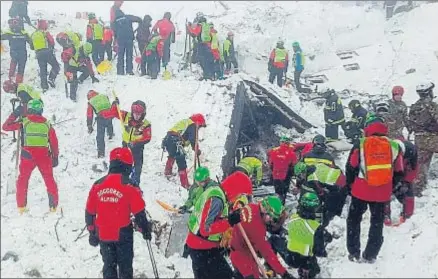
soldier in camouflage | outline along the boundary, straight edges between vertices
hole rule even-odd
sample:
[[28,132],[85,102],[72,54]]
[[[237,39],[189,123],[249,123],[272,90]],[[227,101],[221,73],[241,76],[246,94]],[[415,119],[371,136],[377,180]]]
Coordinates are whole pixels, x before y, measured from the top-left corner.
[[438,104],[433,101],[433,92],[434,84],[430,82],[425,83],[417,86],[416,91],[419,95],[420,99],[411,106],[409,114],[409,125],[414,133],[415,131],[415,143],[418,149],[419,172],[417,178],[414,182],[414,194],[418,197],[422,197],[422,191],[426,188],[427,182],[427,176],[432,158],[434,153],[438,153]]
[[388,126],[388,136],[393,139],[405,140],[403,134],[403,130],[405,126],[410,132],[408,122],[408,118],[407,113],[408,111],[407,106],[403,100],[402,102],[402,97],[404,93],[404,88],[401,86],[394,86],[392,90],[392,98],[388,102],[389,107],[389,111],[385,118],[386,122]]

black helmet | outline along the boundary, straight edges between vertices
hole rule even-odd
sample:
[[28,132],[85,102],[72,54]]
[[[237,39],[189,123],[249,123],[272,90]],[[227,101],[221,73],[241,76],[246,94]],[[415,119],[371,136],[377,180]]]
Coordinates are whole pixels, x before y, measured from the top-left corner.
[[357,108],[361,107],[361,105],[359,101],[360,100],[353,99],[355,100],[351,100],[348,105],[348,106],[350,110],[355,110],[353,109]]
[[151,16],[149,15],[145,15],[143,19],[143,22],[151,22],[152,20]]
[[163,18],[166,18],[170,20],[171,18],[171,13],[169,12],[165,12]]
[[380,102],[375,105],[375,111],[377,114],[388,113],[389,113],[390,107],[388,103],[389,102],[384,101],[382,102]]
[[206,22],[206,18],[204,16],[200,16],[198,19],[198,23],[205,23]]
[[315,145],[325,146],[327,142],[326,138],[324,136],[320,135],[317,135],[313,138],[312,143]]

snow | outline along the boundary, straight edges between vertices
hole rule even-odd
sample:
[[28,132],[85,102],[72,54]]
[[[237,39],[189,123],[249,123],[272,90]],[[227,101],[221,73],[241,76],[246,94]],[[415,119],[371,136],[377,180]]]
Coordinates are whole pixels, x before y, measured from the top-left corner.
[[[423,4],[408,13],[399,14],[385,22],[383,9],[355,6],[337,2],[225,2],[231,8],[227,13],[215,1],[193,2],[126,2],[123,6],[126,12],[135,14],[142,6],[156,21],[169,7],[181,31],[186,17],[191,21],[199,10],[210,16],[221,35],[233,30],[243,73],[218,83],[222,85],[232,84],[231,90],[205,82],[197,82],[197,74],[176,71],[179,57],[173,56],[170,64],[174,77],[168,81],[144,79],[136,76],[116,77],[113,71],[109,76],[99,77],[101,83],[92,85],[89,80],[79,87],[77,104],[65,98],[63,79],[58,77],[57,89],[51,89],[43,97],[46,106],[44,114],[49,119],[56,115],[56,122],[72,118],[77,118],[55,126],[60,143],[60,164],[55,170],[63,216],[57,227],[59,243],[56,238],[54,227],[61,213],[48,214],[47,195],[40,173],[36,170],[31,178],[28,196],[29,213],[18,217],[14,195],[5,196],[5,187],[14,168],[12,157],[15,145],[11,144],[11,136],[2,137],[1,176],[1,256],[12,250],[20,256],[19,262],[3,261],[1,267],[2,277],[25,278],[28,270],[37,269],[43,277],[101,277],[102,262],[97,248],[89,247],[86,236],[74,242],[84,224],[84,208],[89,188],[101,175],[91,171],[92,164],[102,164],[96,157],[95,133],[88,135],[85,123],[86,93],[90,88],[109,95],[113,88],[121,100],[121,109],[128,109],[132,102],[140,98],[148,105],[147,118],[152,124],[152,141],[145,147],[142,186],[149,214],[161,224],[170,223],[170,215],[155,204],[155,198],[179,206],[188,195],[181,189],[177,175],[169,181],[161,175],[165,164],[161,161],[161,141],[167,130],[177,121],[198,112],[206,114],[208,127],[200,132],[200,144],[203,154],[201,159],[214,175],[221,175],[220,165],[236,86],[241,77],[259,77],[261,85],[274,90],[291,108],[317,127],[301,136],[288,129],[277,128],[278,133],[292,133],[297,140],[310,140],[314,133],[324,133],[321,108],[312,103],[301,102],[294,90],[283,90],[267,83],[267,56],[278,39],[282,38],[289,49],[293,41],[299,41],[306,56],[306,69],[303,74],[326,74],[329,79],[328,86],[340,90],[347,88],[372,95],[387,95],[393,85],[400,84],[405,87],[405,100],[409,105],[416,100],[415,86],[424,80],[432,80],[438,76],[438,61],[433,52],[438,51],[438,37],[436,33],[438,4]],[[346,258],[345,218],[336,218],[328,229],[341,233],[341,238],[328,245],[329,259],[319,259],[322,270],[321,277],[438,277],[438,271],[438,201],[438,182],[435,174],[424,197],[416,200],[416,211],[413,217],[399,228],[384,228],[385,241],[376,263],[371,265],[352,263]],[[76,11],[83,11],[83,2],[68,1],[58,2],[32,1],[29,6],[31,16],[36,11],[57,22],[57,27],[51,31],[53,35],[67,28],[85,32],[86,20],[74,19]],[[191,261],[175,255],[167,259],[163,256],[166,242],[161,238],[161,244],[153,247],[160,277],[192,277]],[[135,234],[134,276],[153,277],[146,244],[139,234]],[[33,52],[29,51],[25,80],[38,87],[37,64]],[[111,1],[87,2],[87,9],[107,20]],[[13,96],[2,92],[1,99],[2,105],[1,116],[3,122],[10,113],[9,99]],[[120,144],[121,136],[118,120],[113,120],[116,137],[107,143],[106,152]],[[341,60],[335,55],[338,51],[355,51],[360,55],[348,60]],[[9,67],[9,53],[1,56],[2,83]],[[178,37],[172,51],[183,53],[185,32]],[[10,3],[1,1],[2,24],[4,28]],[[362,225],[362,244],[364,247],[369,224],[368,212]],[[360,71],[345,71],[342,64],[355,62],[360,64]],[[393,202],[393,217],[401,210],[397,202]],[[438,164],[433,162],[431,172],[437,172]],[[192,165],[193,153],[189,153],[188,166]],[[404,73],[411,67],[417,71],[411,74]],[[391,33],[399,29],[404,33]],[[154,235],[153,243],[159,243]],[[61,51],[57,49],[58,60]],[[313,61],[309,55],[316,55]],[[339,162],[346,162],[343,156]]]

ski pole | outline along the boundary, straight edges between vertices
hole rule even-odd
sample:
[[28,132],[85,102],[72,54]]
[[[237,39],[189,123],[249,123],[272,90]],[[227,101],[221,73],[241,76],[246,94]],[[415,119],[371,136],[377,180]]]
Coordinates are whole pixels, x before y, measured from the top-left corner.
[[161,160],[159,161],[162,161],[164,153],[164,149],[162,149]]
[[155,278],[157,279],[159,278],[158,271],[156,265],[156,264],[153,253],[151,245],[150,240],[146,240],[151,261],[151,263],[152,265]]
[[262,276],[262,278],[267,278],[266,273],[266,271],[262,264],[261,264],[249,239],[245,231],[240,223],[237,224],[239,230],[241,233],[248,247],[249,248],[254,260],[255,260],[258,266],[260,272]]

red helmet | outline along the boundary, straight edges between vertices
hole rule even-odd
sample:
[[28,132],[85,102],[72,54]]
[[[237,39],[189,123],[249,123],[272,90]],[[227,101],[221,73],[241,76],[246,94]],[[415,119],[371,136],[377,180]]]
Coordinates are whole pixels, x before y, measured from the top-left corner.
[[144,102],[139,100],[138,100],[134,102],[133,102],[131,106],[131,113],[135,113],[146,114],[146,106]]
[[43,30],[47,30],[48,28],[48,24],[47,20],[45,20],[39,19],[37,23],[37,29]]
[[130,149],[128,148],[121,147],[117,147],[110,152],[110,162],[113,161],[118,160],[123,163],[125,164],[132,165],[133,163],[133,157]]
[[87,99],[89,100],[99,94],[97,92],[93,90],[89,90],[89,92],[87,94]]
[[198,126],[202,127],[206,127],[206,122],[204,116],[202,114],[198,113],[199,114],[195,114],[190,117],[191,120]]
[[224,192],[228,200],[228,201],[232,202],[238,197],[243,194],[248,195],[252,195],[252,184],[250,179],[247,175],[242,172],[238,171],[236,171],[222,181],[221,185]]
[[401,86],[394,86],[392,90],[392,95],[394,96],[396,95],[403,96],[404,92],[404,88]]
[[16,93],[17,88],[17,84],[13,81],[11,80],[5,80],[3,84],[3,90],[7,93]]

